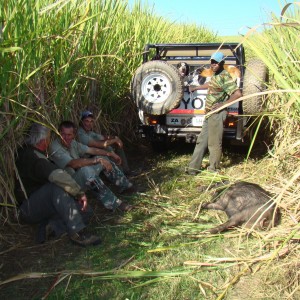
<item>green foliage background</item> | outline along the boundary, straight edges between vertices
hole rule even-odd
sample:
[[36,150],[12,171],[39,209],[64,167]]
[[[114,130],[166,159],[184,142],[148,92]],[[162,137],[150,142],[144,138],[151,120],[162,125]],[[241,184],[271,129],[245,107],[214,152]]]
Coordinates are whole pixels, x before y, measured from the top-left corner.
[[98,114],[100,125],[107,131],[134,136],[136,121],[135,107],[129,97],[130,80],[137,67],[141,64],[142,52],[146,43],[167,42],[209,42],[216,39],[216,35],[202,27],[194,25],[174,24],[154,14],[151,9],[138,3],[129,9],[127,1],[107,0],[61,0],[57,1],[45,0],[6,0],[2,6],[0,18],[0,63],[1,67],[0,78],[0,157],[1,171],[0,176],[3,180],[0,190],[4,204],[8,196],[14,198],[8,194],[14,183],[5,179],[14,177],[12,156],[17,143],[21,143],[24,130],[33,119],[54,129],[62,119],[71,119],[76,122],[81,110],[87,108]]
[[[81,110],[87,108],[97,113],[99,122],[104,131],[127,135],[133,138],[137,120],[134,105],[130,99],[129,93],[130,83],[133,73],[140,64],[145,43],[211,42],[220,40],[215,33],[193,24],[176,24],[155,15],[150,7],[143,6],[138,2],[130,8],[127,1],[107,0],[61,0],[57,1],[45,0],[36,1],[24,0],[5,0],[0,13],[0,162],[1,166],[0,185],[1,205],[6,206],[13,202],[14,166],[13,157],[16,147],[22,142],[24,131],[32,120],[44,123],[55,131],[57,124],[63,119],[77,120]],[[257,56],[263,60],[270,71],[270,92],[267,97],[267,112],[263,115],[268,115],[271,120],[270,124],[276,128],[275,148],[271,151],[280,155],[296,153],[299,146],[297,133],[299,128],[299,60],[299,4],[285,6],[280,17],[273,15],[263,34],[259,34],[252,30],[245,36],[238,38],[246,47],[247,54]]]
[[[148,184],[151,188],[148,196],[137,200],[140,207],[113,226],[104,222],[101,226],[107,245],[100,250],[94,248],[76,253],[69,259],[65,253],[59,257],[53,256],[53,263],[60,259],[75,270],[68,273],[51,274],[52,268],[38,259],[42,273],[27,274],[13,279],[57,276],[57,282],[50,284],[53,289],[65,278],[71,278],[64,286],[50,291],[52,299],[69,298],[87,299],[97,295],[99,299],[106,299],[109,292],[123,299],[125,294],[134,299],[193,299],[198,296],[203,298],[223,299],[232,287],[248,272],[250,283],[241,280],[240,289],[244,299],[243,287],[260,297],[276,299],[296,299],[299,294],[299,231],[300,125],[299,118],[300,72],[299,31],[300,25],[299,2],[285,5],[280,16],[272,15],[262,34],[252,30],[237,39],[245,45],[247,57],[256,56],[263,60],[270,71],[270,78],[265,111],[256,116],[261,119],[266,117],[272,130],[274,140],[265,159],[226,168],[226,178],[237,180],[246,180],[266,186],[275,194],[274,199],[283,212],[283,220],[281,225],[269,232],[245,232],[243,228],[220,236],[207,236],[199,234],[216,219],[207,212],[202,214],[200,210],[201,203],[207,200],[207,193],[199,193],[195,186],[214,181],[215,177],[187,177],[178,171],[191,158],[187,154],[182,161],[177,157],[154,157],[158,167],[147,175]],[[141,54],[146,43],[209,42],[220,40],[215,34],[202,27],[191,24],[173,24],[154,14],[149,6],[141,6],[138,2],[131,10],[126,1],[32,0],[6,0],[1,3],[0,20],[0,192],[1,220],[6,222],[14,208],[13,190],[15,171],[13,156],[16,148],[22,141],[23,135],[30,122],[36,120],[54,129],[62,118],[76,121],[82,108],[90,108],[97,112],[101,128],[133,137],[135,128],[135,108],[129,97],[129,88],[132,75],[141,62]],[[79,269],[101,270],[88,280],[74,277],[92,275]],[[24,281],[24,291],[28,289],[28,281]],[[184,262],[190,262],[191,267],[184,266]],[[223,42],[233,41],[222,37]]]
[[133,72],[141,62],[141,54],[146,43],[165,42],[188,42],[192,41],[207,42],[214,39],[215,35],[201,27],[182,25],[175,25],[153,14],[148,6],[143,8],[138,4],[129,9],[127,1],[75,0],[51,1],[47,0],[37,1],[26,1],[6,1],[2,13],[1,54],[1,105],[6,105],[6,112],[13,114],[14,118],[19,117],[36,116],[36,112],[41,113],[45,118],[54,121],[61,117],[66,118],[70,117],[76,110],[86,106],[96,105],[98,109],[109,115],[112,120],[117,120],[127,104],[127,98],[130,80]]

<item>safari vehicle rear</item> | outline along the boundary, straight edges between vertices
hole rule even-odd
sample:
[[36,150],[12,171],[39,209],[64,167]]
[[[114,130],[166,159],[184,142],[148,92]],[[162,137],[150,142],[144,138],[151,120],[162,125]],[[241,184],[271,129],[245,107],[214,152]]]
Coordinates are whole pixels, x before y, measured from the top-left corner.
[[[147,44],[144,50],[143,63],[136,71],[132,79],[131,88],[132,97],[136,104],[141,122],[139,130],[143,137],[148,139],[156,150],[164,149],[169,141],[179,139],[193,144],[201,130],[205,115],[205,107],[207,90],[199,90],[190,94],[188,85],[200,85],[210,80],[212,74],[210,68],[210,56],[217,51],[223,52],[225,56],[225,67],[236,81],[244,96],[256,93],[264,89],[267,73],[266,67],[260,60],[254,59],[248,62],[246,70],[245,54],[243,46],[236,43],[211,43],[207,44]],[[231,143],[242,142],[245,130],[249,122],[249,117],[244,116],[256,113],[262,109],[262,98],[254,95],[244,103],[240,101],[228,107],[228,116],[224,123],[224,139],[228,139]],[[187,63],[188,71],[183,78],[178,69],[179,63]]]

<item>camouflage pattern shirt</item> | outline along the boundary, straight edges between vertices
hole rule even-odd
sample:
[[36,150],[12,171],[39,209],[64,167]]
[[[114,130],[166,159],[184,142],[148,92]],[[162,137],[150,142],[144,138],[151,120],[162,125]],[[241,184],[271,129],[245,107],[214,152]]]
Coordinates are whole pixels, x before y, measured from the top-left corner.
[[214,104],[226,101],[229,96],[237,90],[239,89],[239,88],[232,77],[231,77],[230,73],[225,70],[216,75],[213,75],[210,80],[209,85],[208,92],[206,100],[206,110],[207,112],[211,111],[212,107]]

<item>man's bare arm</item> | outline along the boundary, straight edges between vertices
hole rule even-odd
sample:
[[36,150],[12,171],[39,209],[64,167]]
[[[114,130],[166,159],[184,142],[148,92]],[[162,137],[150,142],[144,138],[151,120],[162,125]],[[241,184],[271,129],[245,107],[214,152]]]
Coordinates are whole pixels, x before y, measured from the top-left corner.
[[94,147],[104,149],[110,146],[115,145],[121,148],[123,147],[123,143],[119,137],[116,136],[112,138],[111,137],[107,139],[103,140],[90,140],[88,144],[89,147]]
[[111,163],[107,160],[103,158],[99,157],[94,157],[92,158],[80,158],[71,160],[67,165],[67,167],[70,167],[76,170],[77,169],[87,166],[95,165],[99,163],[102,164],[107,171],[111,171],[112,167]]
[[87,145],[90,147],[105,149],[106,148],[105,144],[105,140],[90,140]]
[[201,90],[208,89],[209,85],[209,83],[205,83],[205,84],[198,86],[192,86],[194,85],[189,86],[189,92],[192,92],[197,90]]

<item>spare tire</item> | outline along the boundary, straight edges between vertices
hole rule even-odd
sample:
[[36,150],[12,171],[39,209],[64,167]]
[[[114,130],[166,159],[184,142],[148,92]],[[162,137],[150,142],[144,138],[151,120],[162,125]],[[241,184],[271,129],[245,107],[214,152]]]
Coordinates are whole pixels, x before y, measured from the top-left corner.
[[173,109],[179,104],[183,97],[184,89],[183,83],[178,71],[174,66],[162,61],[149,61],[139,67],[134,74],[131,84],[131,93],[132,97],[135,102],[137,107],[146,113],[154,115],[162,115],[167,113]]
[[[268,74],[266,65],[259,59],[251,59],[247,65],[244,77],[243,84],[243,96],[247,96],[253,94],[264,91],[267,87]],[[260,95],[256,95],[243,101],[243,114],[255,114],[263,111],[264,96]]]

